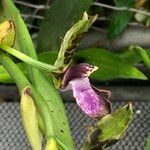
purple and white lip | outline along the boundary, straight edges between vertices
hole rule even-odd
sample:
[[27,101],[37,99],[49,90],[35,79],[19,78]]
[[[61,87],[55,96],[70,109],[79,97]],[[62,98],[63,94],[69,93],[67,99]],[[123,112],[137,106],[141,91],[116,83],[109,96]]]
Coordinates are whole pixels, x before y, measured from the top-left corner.
[[101,118],[106,115],[110,113],[111,113],[111,106],[109,101],[108,100],[110,97],[110,91],[100,90],[94,87],[90,84],[89,78],[88,78],[90,74],[98,69],[98,67],[83,63],[84,64],[79,64],[68,68],[64,76],[62,84],[62,91],[71,90],[73,91],[73,95],[75,98],[77,103],[83,112],[87,115],[92,118]]

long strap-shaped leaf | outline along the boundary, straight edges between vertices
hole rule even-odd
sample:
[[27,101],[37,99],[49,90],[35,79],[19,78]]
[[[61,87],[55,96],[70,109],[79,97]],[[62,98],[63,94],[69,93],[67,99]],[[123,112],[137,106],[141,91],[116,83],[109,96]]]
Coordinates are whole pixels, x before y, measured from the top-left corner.
[[[65,144],[67,148],[71,150],[74,149],[74,145],[71,136],[68,124],[68,121],[65,112],[64,106],[60,97],[52,82],[50,83],[43,74],[36,69],[29,66],[30,79],[34,84],[37,89],[42,95],[44,99],[48,105],[49,109],[49,111],[51,114],[55,135],[55,136],[59,138],[60,141]],[[35,49],[30,36],[24,23],[19,14],[19,12],[16,8],[11,0],[1,0],[0,2],[2,7],[1,12],[2,10],[1,16],[3,20],[5,19],[9,19],[14,21],[16,28],[17,33],[16,36],[17,42],[15,46],[17,50],[18,49],[19,49],[33,58],[36,59],[37,55],[36,57]],[[60,148],[63,144],[59,144]],[[6,18],[3,17],[5,16]]]
[[[74,24],[79,20],[84,12],[88,10],[89,7],[92,2],[92,0],[55,0],[55,1],[48,10],[42,25],[40,29],[38,40],[38,50],[43,51],[55,50],[59,50],[61,42],[61,38],[64,37],[65,34],[72,26]],[[49,33],[46,32],[49,31]]]

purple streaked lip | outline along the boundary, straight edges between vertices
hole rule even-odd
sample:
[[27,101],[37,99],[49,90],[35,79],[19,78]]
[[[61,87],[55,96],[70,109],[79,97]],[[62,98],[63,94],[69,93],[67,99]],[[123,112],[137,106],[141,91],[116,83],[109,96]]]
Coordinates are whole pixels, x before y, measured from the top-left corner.
[[109,101],[110,96],[110,92],[105,90],[100,90],[92,86],[88,78],[90,74],[98,69],[98,67],[97,66],[93,66],[85,63],[81,64],[79,64],[68,68],[64,76],[62,84],[62,90],[71,90],[73,91],[73,95],[75,98],[77,103],[83,112],[87,115],[92,118],[101,118],[106,115],[110,113],[111,113],[111,105]]

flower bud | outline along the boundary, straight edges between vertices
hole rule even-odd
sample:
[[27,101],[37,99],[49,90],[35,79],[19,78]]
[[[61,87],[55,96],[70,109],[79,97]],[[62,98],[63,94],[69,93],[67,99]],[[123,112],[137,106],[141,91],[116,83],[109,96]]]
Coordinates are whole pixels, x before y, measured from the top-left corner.
[[45,150],[58,150],[57,142],[53,139],[51,139],[47,142]]
[[26,88],[22,93],[21,98],[21,102],[20,107],[21,105],[21,111],[23,123],[24,128],[28,139],[30,143],[33,150],[41,150],[42,145],[42,141],[40,140],[42,140],[40,131],[38,127],[37,113],[36,108],[34,102],[32,98],[29,94],[29,88]]

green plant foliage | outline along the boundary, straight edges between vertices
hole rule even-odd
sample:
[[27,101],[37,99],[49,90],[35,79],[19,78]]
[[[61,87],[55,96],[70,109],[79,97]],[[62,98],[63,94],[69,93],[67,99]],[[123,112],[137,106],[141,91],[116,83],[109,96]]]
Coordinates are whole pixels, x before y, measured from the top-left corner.
[[[9,83],[14,83],[14,81],[10,75],[2,65],[0,65],[0,82],[2,83],[6,83],[4,84]],[[24,63],[18,63],[17,66],[25,73],[26,73]]]
[[54,51],[47,51],[45,52],[39,53],[38,55],[38,59],[42,62],[50,64],[54,64],[57,58],[58,54],[58,52]]
[[[92,1],[93,0],[62,0],[55,0],[55,1],[51,6],[46,15],[42,25],[40,29],[38,40],[38,44],[37,46],[38,50],[42,51],[53,50],[59,50],[61,41],[61,38],[64,37],[65,34],[72,26],[74,24],[80,19],[85,11],[87,11]],[[50,34],[47,34],[47,30],[48,32]]]
[[116,111],[109,115],[104,116],[98,123],[98,127],[100,128],[101,132],[98,138],[100,142],[103,142],[109,140],[119,140],[124,134],[124,133],[128,126],[131,121],[133,112],[132,108],[132,104],[130,103],[120,108]]
[[[115,11],[112,17],[112,20],[111,20],[108,33],[108,37],[111,39],[112,39],[116,36],[123,31],[130,21],[132,19],[133,13],[128,11]],[[121,0],[116,0],[115,2],[115,6],[118,7],[127,7],[129,8],[134,7],[135,3],[135,0],[125,0],[127,1]]]
[[143,63],[144,63],[146,67],[150,69],[150,59],[146,51],[140,47],[139,46],[135,46],[134,48],[135,50],[139,55],[143,61]]
[[131,121],[133,112],[131,103],[128,104],[118,109],[114,112],[111,114],[105,116],[98,122],[97,126],[93,126],[89,127],[87,132],[87,136],[84,142],[83,146],[81,150],[104,150],[105,148],[114,144],[123,137],[126,129]]
[[[55,134],[59,142],[59,146],[62,147],[65,145],[70,150],[74,149],[74,145],[70,132],[68,122],[63,103],[56,89],[53,84],[53,83],[48,81],[44,74],[43,74],[37,69],[33,67],[29,66],[29,73],[25,68],[25,72],[27,72],[27,74],[31,73],[30,81],[32,81],[33,85],[42,96],[42,101],[43,99],[45,104],[46,103],[49,109],[50,115],[51,118],[52,116],[52,121]],[[20,16],[19,12],[16,8],[11,0],[1,0],[0,3],[1,9],[1,14],[2,20],[7,20],[5,19],[13,20],[16,27],[16,39],[15,48],[22,51],[29,56],[35,59],[37,58],[37,57],[33,43],[26,27],[21,17]],[[7,71],[14,69],[9,67]],[[53,113],[50,111],[53,110]],[[62,131],[64,132],[62,134],[61,130]],[[12,75],[15,76],[15,74]]]
[[115,54],[119,56],[119,57],[132,65],[139,63],[141,60],[141,58],[135,50],[130,48],[126,48],[128,49],[125,49],[122,51]]
[[123,59],[127,62],[133,65],[139,63],[141,61],[149,68],[150,59],[149,58],[150,54],[150,50],[146,49],[148,50],[145,50],[138,46],[130,46],[129,48],[119,53],[117,53],[118,56]]
[[[16,35],[14,47],[18,50],[21,51],[26,54],[30,56],[35,59],[37,58],[36,55],[33,43],[29,34],[27,28],[22,19],[18,10],[15,6],[11,0],[5,1],[6,0],[1,0],[0,3],[1,9],[0,17],[0,21],[8,20],[12,20],[14,22]],[[32,82],[36,82],[35,76],[37,75],[36,69],[32,67],[28,66],[27,67],[28,77],[30,78]]]
[[[97,48],[99,49],[96,48],[92,49],[88,49],[77,53],[74,58],[74,61],[78,61],[78,59],[82,59],[86,62],[95,65],[99,66],[99,70],[98,70],[91,75],[93,78],[101,80],[106,80],[118,78],[129,78],[146,79],[146,77],[134,67],[130,65],[132,65],[136,64],[142,61],[143,61],[139,54],[137,53],[135,49],[128,49],[120,53],[114,53],[108,51],[108,50]],[[53,51],[49,51],[47,52],[43,52],[38,55],[39,60],[46,63],[51,64],[52,64],[55,62],[58,53]],[[11,83],[13,82],[11,78],[5,69],[1,66],[0,67],[0,82],[5,83]],[[18,67],[25,73],[25,67],[23,63],[17,63]],[[150,56],[150,52],[148,49],[147,51],[147,55]]]
[[[58,53],[54,51],[49,51],[51,52],[43,52],[38,55],[39,60],[42,62],[44,62],[48,64],[54,64],[55,61],[57,57]],[[13,79],[11,77],[7,71],[6,71],[4,67],[0,65],[0,82],[3,83],[14,83]],[[17,63],[16,63],[20,70],[22,70],[22,72],[26,75],[27,73],[25,64],[21,62]]]
[[128,78],[143,79],[143,80],[147,79],[145,75],[134,67],[119,57],[115,54],[111,52],[104,49],[98,48],[90,48],[92,49],[87,49],[83,51],[78,52],[75,56],[75,58],[76,60],[81,59],[79,60],[84,60],[84,62],[90,63],[90,64],[98,66],[99,68],[97,71],[92,74],[92,77],[96,79],[103,80],[108,80],[118,78]]
[[147,141],[146,145],[145,150],[150,150],[150,135],[147,139]]
[[[116,54],[122,59],[123,59],[129,63],[133,65],[139,63],[141,61],[143,61],[143,59],[139,54],[136,49],[135,46],[130,46],[129,48],[117,53]],[[150,56],[150,50],[148,49],[143,50],[145,49],[141,50],[146,52],[143,52],[147,54],[147,57]]]
[[59,51],[58,56],[54,64],[55,67],[58,68],[57,70],[52,72],[52,73],[54,76],[54,82],[56,87],[59,87],[61,83],[62,79],[62,75],[68,67],[70,64],[72,60],[72,58],[75,52],[76,48],[80,42],[82,38],[84,33],[87,32],[87,31],[95,20],[96,20],[97,16],[97,15],[90,18],[89,19],[87,13],[84,13],[84,14],[81,20],[78,21],[65,35]]
[[84,12],[83,18],[76,23],[65,35],[63,40],[61,44],[60,50],[58,54],[58,57],[55,62],[54,66],[60,68],[64,68],[61,70],[65,70],[70,64],[72,60],[73,55],[75,52],[76,47],[78,46],[81,41],[82,37],[83,39],[83,34],[87,31],[95,20],[96,20],[97,16],[92,17],[89,19],[88,20],[88,15],[85,13]]

